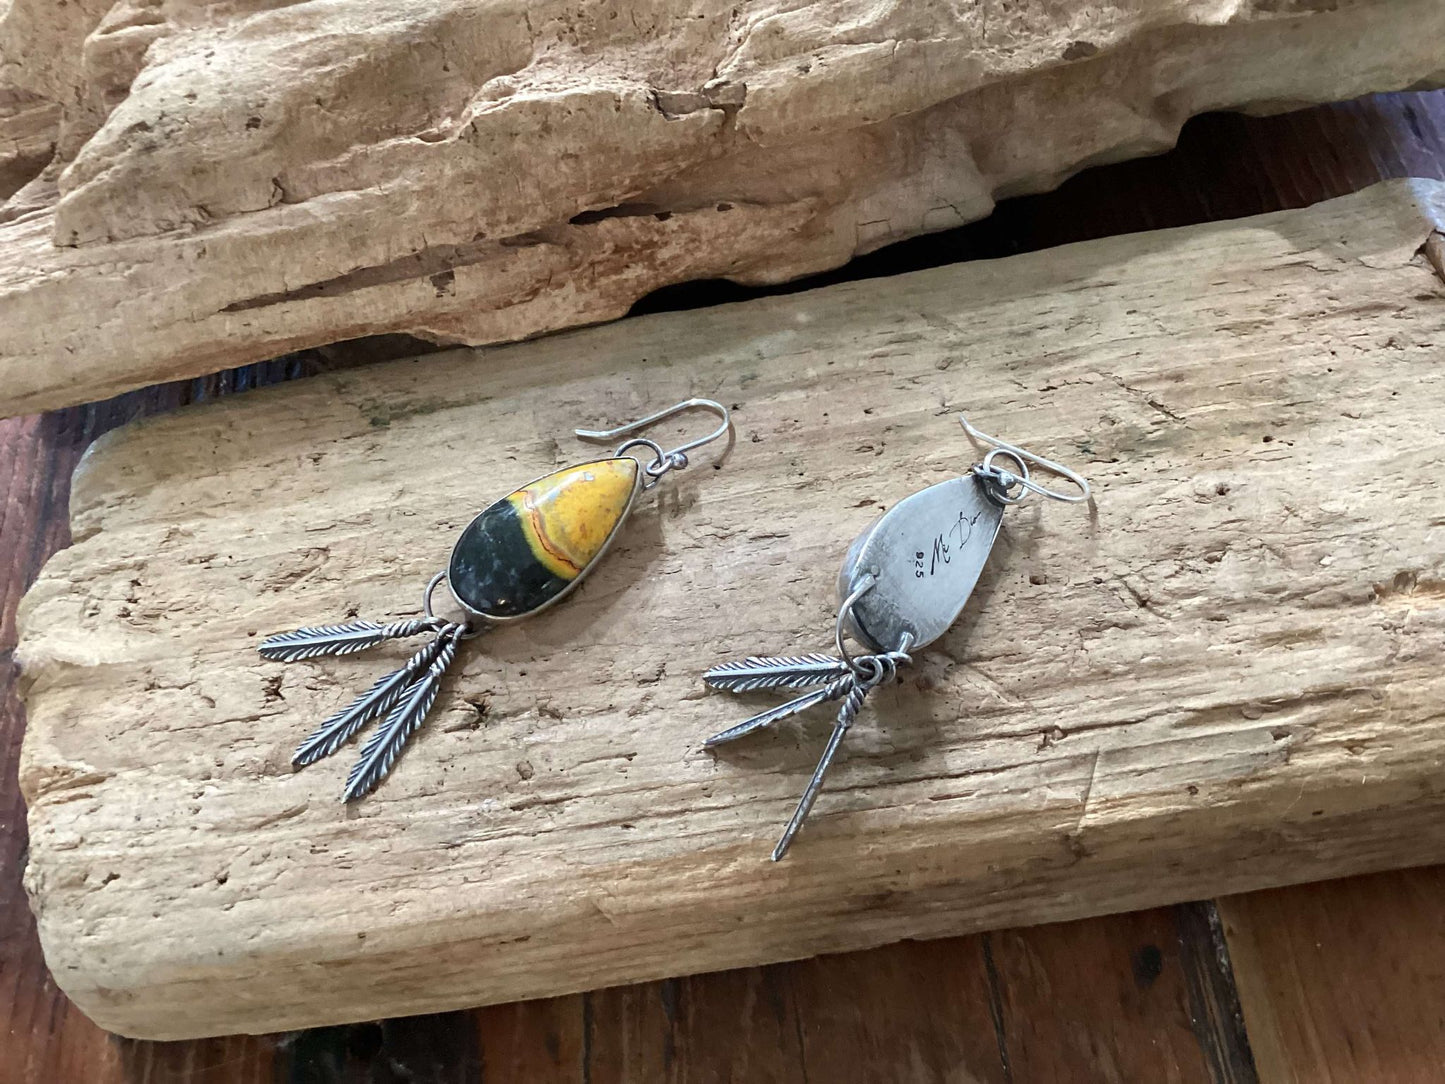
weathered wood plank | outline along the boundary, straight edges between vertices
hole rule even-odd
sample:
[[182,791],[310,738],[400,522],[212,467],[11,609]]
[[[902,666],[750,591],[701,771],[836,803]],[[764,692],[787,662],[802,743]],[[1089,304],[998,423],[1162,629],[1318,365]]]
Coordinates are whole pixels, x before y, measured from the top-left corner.
[[[1346,193],[1384,175],[1441,176],[1438,93],[1388,96],[1274,117],[1213,116],[1191,123],[1175,153],[1089,171],[1048,195],[1007,201],[991,219],[968,229],[893,248],[857,263],[856,274],[871,275],[1085,239],[1130,228],[1171,226],[1267,211]],[[18,872],[5,867],[0,890],[15,888],[0,907],[7,933],[0,937],[0,966],[18,995],[3,1002],[5,1047],[0,1064],[30,1066],[21,1079],[49,1084],[54,1079],[182,1081],[188,1064],[211,1063],[212,1040],[178,1043],[123,1042],[121,1058],[46,980],[31,917],[19,894]],[[583,995],[478,1009],[484,1079],[606,1080],[596,1065],[576,1055],[558,1021],[581,1020]],[[339,1064],[309,1057],[310,1045],[283,1035],[274,1070],[261,1059],[225,1054],[223,1079],[232,1081],[366,1079],[368,1072],[384,1080],[409,1070],[376,1025],[355,1025],[357,1050]],[[1429,1003],[1429,994],[1364,957],[1340,973],[1315,971],[1308,991],[1285,991],[1277,1011],[1298,1012],[1292,993],[1307,993],[1315,1026],[1356,1042],[1364,1022],[1334,990],[1366,988],[1377,1006],[1397,1001],[1410,1012]],[[909,1033],[927,1059],[954,1048],[957,1014],[946,1007],[925,1026],[908,1002],[900,1016],[878,1016],[873,1032],[802,1024],[841,1060],[858,1067],[877,1036]],[[867,991],[881,1006],[909,1000],[912,991],[929,988],[955,959],[961,939],[929,942],[924,954],[906,942],[867,954],[885,962]],[[126,397],[126,402],[75,409],[0,451],[0,463],[35,469],[29,441],[74,448],[68,429],[93,430],[96,412],[107,429],[116,411],[164,410],[176,396],[172,386]],[[1190,1013],[1223,1020],[1211,1059],[1226,1063],[1241,1037],[1227,1034],[1233,991],[1207,936],[1185,931],[1186,968],[1206,996]],[[1314,885],[1308,891],[1344,930],[1373,932],[1392,878],[1371,877],[1366,892],[1355,891],[1353,879]],[[1075,956],[1069,963],[1097,976],[1086,996],[1114,1004],[1113,985],[1129,986],[1128,963],[1140,946],[1131,940],[1132,915],[1085,921],[1109,930],[1109,958]],[[1391,938],[1421,957],[1439,944],[1431,914],[1390,908],[1383,913]],[[1289,914],[1275,908],[1248,916],[1253,935],[1270,940],[1280,952],[1295,951]],[[1402,1055],[1401,1075],[1425,1075],[1441,1059],[1417,1030]],[[714,283],[677,289],[648,302],[655,307],[751,292]],[[855,997],[821,971],[815,1004],[826,1019]],[[686,1079],[726,1075],[706,1062],[706,1051],[687,1049],[676,1062],[675,1074]],[[1049,973],[1037,970],[1001,977],[1014,986],[1037,986],[1043,999],[1053,992]],[[1155,1018],[1134,1026],[1132,1042],[1149,1045],[1171,1005],[1159,1002]],[[51,500],[41,520],[2,535],[5,543],[45,530],[60,509]],[[733,973],[718,973],[691,982],[693,994],[706,998],[714,983],[731,990]],[[21,718],[17,709],[5,800],[20,809],[13,771]],[[238,388],[249,371],[205,382],[207,396]],[[2,572],[17,586],[30,583],[36,567],[8,564]],[[595,995],[588,1016],[597,1030],[625,1027],[624,1022],[598,1015]],[[6,842],[24,837],[24,820],[18,815],[6,821]],[[47,997],[50,1008],[31,1016],[29,996]],[[1093,1076],[1091,1061],[1072,1066],[1070,1077]],[[783,971],[849,958],[845,955],[781,967]],[[1069,1003],[1055,1000],[1050,1009],[1059,1017],[1073,1014]],[[47,556],[55,542],[47,536],[45,545],[26,554]],[[1175,913],[1194,915],[1207,908],[1183,904]],[[350,358],[361,344],[345,344],[340,351]],[[53,1069],[56,1054],[65,1056],[65,1070]],[[274,1037],[249,1040],[268,1050]],[[1237,931],[1242,915],[1234,908],[1232,930]],[[1301,1072],[1324,1075],[1307,1062]]]
[[[1394,184],[1303,212],[1089,245],[571,335],[494,352],[495,379],[479,389],[461,357],[326,378],[136,427],[99,447],[80,474],[73,507],[78,544],[53,560],[25,606],[31,721],[22,779],[32,803],[32,890],[56,978],[105,1026],[153,1036],[270,1028],[456,1005],[1101,911],[1441,857],[1416,826],[1439,812],[1436,568],[1440,389],[1431,340],[1442,318],[1440,281],[1418,251],[1436,220],[1439,186]],[[378,797],[352,813],[333,801],[344,761],[291,775],[284,765],[297,735],[382,664],[362,658],[283,669],[255,661],[253,636],[328,613],[401,613],[471,507],[575,453],[565,426],[704,391],[738,403],[742,440],[722,471],[698,469],[635,521],[608,567],[557,613],[490,638],[452,684],[444,710]],[[701,694],[695,675],[721,653],[824,644],[835,561],[877,507],[968,463],[949,413],[964,407],[996,429],[1086,465],[1100,492],[1093,520],[1056,507],[1016,515],[972,611],[860,728],[793,859],[775,868],[762,861],[815,756],[820,735],[806,723],[714,761],[697,747],[738,705]]]
[[[0,19],[0,191],[22,182],[52,141],[56,156],[0,210],[0,413],[40,410],[359,336],[401,331],[449,345],[503,342],[622,316],[636,299],[665,284],[718,277],[768,284],[839,266],[858,253],[986,216],[998,197],[1046,189],[1086,165],[1168,149],[1187,117],[1203,111],[1341,99],[1439,81],[1445,14],[1436,0],[1141,0],[1097,6],[1054,0],[1021,0],[1006,12],[942,1],[870,8],[829,0],[652,0],[631,19],[558,0],[362,0],[310,8],[264,0],[171,0],[138,19],[92,0],[57,11],[53,0],[11,0]],[[9,86],[28,89],[22,124]],[[13,139],[20,173],[3,169]]]
[[[96,433],[116,426],[142,406],[139,395],[57,414],[0,420],[0,764],[0,949],[0,1063],[7,1081],[42,1084],[60,1081],[177,1081],[262,1079],[269,1067],[271,1044],[262,1039],[203,1040],[194,1044],[115,1044],[63,996],[46,970],[21,882],[26,856],[25,810],[15,775],[25,718],[16,687],[14,614],[22,592],[36,576],[44,559],[70,540],[65,512],[71,471]],[[197,395],[209,396],[260,380],[274,381],[304,368],[296,362],[261,365],[246,374],[222,374],[190,385],[159,388],[144,393],[144,406],[152,410],[171,409]]]

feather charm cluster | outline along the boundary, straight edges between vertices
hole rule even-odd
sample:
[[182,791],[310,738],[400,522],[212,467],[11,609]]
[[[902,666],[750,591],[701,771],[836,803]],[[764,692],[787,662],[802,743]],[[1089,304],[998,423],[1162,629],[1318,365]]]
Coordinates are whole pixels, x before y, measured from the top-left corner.
[[385,717],[363,747],[358,761],[349,774],[342,799],[350,801],[367,795],[385,778],[411,736],[419,729],[435,702],[439,686],[467,631],[466,626],[430,616],[385,624],[360,620],[340,624],[309,627],[267,638],[257,649],[265,658],[289,663],[329,655],[348,655],[390,640],[430,632],[434,637],[398,669],[380,678],[368,691],[321,723],[298,747],[292,758],[293,766],[305,767],[335,752],[367,723]]
[[809,691],[752,716],[742,722],[705,740],[703,748],[712,748],[734,740],[823,703],[841,701],[828,744],[771,858],[776,861],[783,857],[814,804],[826,774],[847,730],[851,727],[873,687],[895,676],[899,664],[911,661],[905,651],[858,656],[851,663],[842,658],[825,654],[782,656],[750,656],[740,661],[721,664],[706,671],[703,680],[712,688],[738,693],[777,688]]

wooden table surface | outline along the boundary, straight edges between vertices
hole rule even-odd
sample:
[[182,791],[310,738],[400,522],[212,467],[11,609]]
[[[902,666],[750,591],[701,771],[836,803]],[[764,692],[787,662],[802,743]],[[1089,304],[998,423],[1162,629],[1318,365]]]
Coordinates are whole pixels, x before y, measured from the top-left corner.
[[[0,1074],[7,1082],[161,1082],[620,1081],[1440,1081],[1445,1067],[1445,867],[1406,871],[1078,922],[923,943],[477,1010],[278,1035],[164,1044],[117,1039],[100,1031],[67,1003],[46,972],[20,882],[27,839],[15,768],[24,723],[13,658],[15,604],[48,555],[67,543],[66,504],[71,469],[94,436],[134,417],[336,365],[412,350],[416,344],[383,340],[342,346],[56,413],[0,422]],[[1404,174],[1445,179],[1445,92],[1391,95],[1269,118],[1211,115],[1189,123],[1176,150],[1163,157],[1091,170],[1050,194],[1008,201],[983,223],[895,246],[814,281],[834,281],[1023,251],[1094,237],[1298,207]],[[755,292],[713,282],[669,288],[638,305],[647,311],[714,303]]]

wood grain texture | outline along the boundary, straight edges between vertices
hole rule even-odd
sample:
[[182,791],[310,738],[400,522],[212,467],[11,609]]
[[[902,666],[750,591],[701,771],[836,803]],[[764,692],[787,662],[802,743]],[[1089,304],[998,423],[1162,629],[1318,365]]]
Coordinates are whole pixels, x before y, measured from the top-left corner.
[[[72,509],[77,544],[53,559],[23,607],[31,721],[21,778],[31,803],[31,889],[48,958],[62,986],[102,1024],[127,1033],[174,1036],[411,1012],[1122,908],[1440,857],[1418,825],[1436,813],[1437,612],[1438,382],[1431,361],[1441,284],[1419,250],[1432,227],[1439,186],[1402,182],[1318,207],[1234,224],[1125,238],[561,337],[499,351],[485,390],[464,378],[472,358],[438,358],[313,381],[134,427],[97,445],[79,475]],[[473,506],[573,454],[564,426],[704,391],[738,404],[739,445],[722,470],[696,469],[639,515],[608,566],[556,615],[491,636],[451,684],[445,707],[378,797],[352,812],[333,801],[344,760],[291,775],[285,761],[299,733],[385,663],[372,657],[280,668],[251,656],[255,636],[310,617],[401,613]],[[822,735],[805,722],[715,760],[697,747],[738,705],[701,692],[695,676],[720,654],[823,646],[840,551],[882,504],[968,463],[949,414],[964,407],[999,431],[1085,465],[1100,493],[1093,519],[1054,506],[1014,516],[970,614],[860,726],[793,859],[773,868],[762,862],[813,761]]]
[[[930,943],[908,942],[882,949],[676,979],[480,1010],[317,1029],[282,1039],[251,1040],[272,1048],[277,1079],[315,1084],[420,1080],[445,1082],[524,1081],[533,1084],[743,1081],[771,1084],[813,1079],[848,1084],[885,1080],[997,1082],[1064,1079],[1196,1081],[1241,1079],[1209,1075],[1205,1051],[1189,1033],[1196,1004],[1188,992],[1185,934],[1173,911],[1158,911]],[[179,1051],[220,1051],[223,1040],[205,1043],[121,1045],[171,1054],[151,1068],[151,1082],[188,1081]],[[237,1079],[253,1080],[252,1068],[231,1064]]]
[[1263,1081],[1327,1083],[1366,1080],[1392,1084],[1424,1083],[1439,1078],[1439,1051],[1445,1047],[1445,1020],[1438,991],[1445,987],[1445,923],[1439,906],[1445,886],[1445,870],[1436,868],[1390,872],[1324,886],[1303,886],[1223,899],[1220,905],[1252,1043]]
[[65,479],[83,447],[79,432],[59,433],[55,418],[32,417],[0,420],[0,583],[0,754],[6,767],[0,785],[0,917],[0,999],[6,1026],[0,1029],[0,1064],[19,1081],[75,1080],[106,1059],[106,1038],[61,994],[45,969],[20,880],[26,857],[25,812],[15,773],[24,727],[24,715],[15,684],[19,672],[13,656],[15,640],[14,613],[22,591],[38,571],[42,559],[68,539],[64,509]]
[[266,0],[131,2],[15,0],[0,14],[0,192],[35,174],[0,209],[0,412],[44,409],[358,336],[403,330],[441,344],[497,342],[621,316],[636,299],[665,284],[710,277],[769,284],[832,267],[891,242],[987,216],[996,198],[1047,189],[1084,166],[1167,149],[1189,116],[1217,108],[1275,109],[1437,81],[1445,12],[1435,0],[1135,0],[1127,5],[1015,0],[1004,10],[932,0],[862,5],[844,0],[656,0],[621,18],[611,7],[560,0],[351,0],[347,4],[295,5]]
[[[1208,1080],[1204,1061],[1241,1046],[1240,1036],[1203,1034],[1198,1052],[1158,1045],[1157,1029],[1220,1013],[1219,991],[1198,997],[1190,988],[1204,972],[1206,985],[1228,987],[1215,952],[1181,923],[1175,950],[1165,914],[1128,916],[1010,932],[1011,952],[993,957],[989,935],[888,948],[486,1009],[328,1028],[295,1035],[243,1036],[175,1043],[140,1042],[106,1037],[65,999],[46,974],[19,881],[24,822],[20,799],[9,772],[3,873],[5,936],[0,943],[0,971],[8,981],[0,1061],[20,1084],[257,1082],[279,1080],[302,1084],[380,1083],[409,1080],[607,1082],[662,1080],[795,1080],[874,1081],[904,1065],[915,1080],[1020,1080],[1009,1054],[1066,1066],[1069,1077],[1092,1076],[1099,1060],[1091,1046],[1073,1041],[1067,1029],[1041,1033],[1036,1016],[1062,1020],[1090,1011],[1103,1049],[1156,1055],[1162,1079]],[[0,421],[5,488],[6,615],[44,556],[65,542],[63,496],[74,460],[95,435],[140,410],[155,411],[244,388],[252,380],[276,381],[316,361],[205,380],[197,389],[169,387],[48,418]],[[3,717],[14,763],[20,734],[18,702],[10,698]],[[1092,977],[1085,990],[1059,984],[1080,974]],[[1005,1015],[1005,1000],[1030,1015]],[[1172,972],[1177,958],[1186,969],[1185,982]],[[1186,916],[1209,908],[1183,907]]]
[[98,434],[136,416],[137,412],[172,409],[187,402],[299,374],[315,366],[298,360],[258,366],[245,373],[227,373],[189,384],[165,387],[60,414],[0,420],[0,757],[6,767],[0,777],[0,960],[0,1061],[7,1084],[60,1084],[142,1080],[154,1083],[264,1079],[270,1068],[274,1042],[248,1037],[203,1041],[192,1044],[119,1044],[102,1032],[62,995],[44,965],[33,919],[20,883],[27,851],[23,804],[14,769],[18,760],[24,717],[16,687],[14,614],[22,591],[33,579],[44,559],[70,540],[65,510],[70,474],[83,451]]
[[[1157,228],[1297,206],[1362,187],[1381,176],[1442,175],[1441,99],[1439,93],[1384,96],[1273,117],[1214,115],[1191,122],[1174,153],[1087,171],[1048,195],[1006,201],[990,219],[967,228],[891,247],[833,275],[876,275],[971,258],[994,256],[1146,226]],[[394,1081],[413,1069],[389,1040],[424,1018],[345,1028],[348,1046],[331,1039],[315,1057],[312,1042],[287,1036],[245,1039],[274,1054],[276,1062],[234,1056],[209,1039],[183,1043],[120,1041],[121,1057],[48,981],[15,866],[2,861],[0,971],[15,996],[0,999],[3,1062],[27,1082],[187,1082],[201,1068],[226,1081]],[[0,533],[12,560],[0,571],[17,591],[32,579],[37,565],[17,567],[12,558],[22,549],[30,562],[49,554],[62,536],[66,467],[51,464],[58,452],[68,464],[95,432],[139,411],[166,410],[194,394],[209,397],[280,376],[282,366],[261,366],[185,386],[160,388],[59,414],[43,427],[17,419],[0,427],[22,426],[25,436],[5,442],[0,479],[10,479],[4,506],[17,516],[28,506],[32,470],[54,472],[57,488],[40,515],[27,515],[24,533]],[[606,1080],[592,1059],[572,1053],[566,1021],[586,1018],[603,1033],[625,1022],[597,1012],[596,994],[478,1009],[474,1019],[449,1013],[444,1019],[459,1030],[482,1029],[482,1063],[469,1078],[505,1079],[508,1065],[522,1064],[529,1080]],[[867,991],[880,1005],[903,1004],[905,1017],[877,1016],[870,1031],[829,1030],[818,1037],[832,1051],[854,1048],[873,1031],[911,1025],[924,1054],[956,1043],[954,1018],[968,1011],[945,999],[928,999],[929,1017],[916,1016],[914,992],[934,986],[943,968],[952,967],[957,940],[930,942],[927,953],[914,953],[908,941],[869,954],[908,961],[879,969]],[[1332,991],[1337,985],[1369,990],[1377,1004],[1399,1003],[1401,1016],[1432,1002],[1433,992],[1399,980],[1362,953],[1337,974],[1316,974],[1309,989],[1273,986],[1279,1013],[1313,1012],[1319,1027],[1363,1043],[1360,1017]],[[1362,932],[1425,954],[1439,952],[1438,925],[1426,910],[1388,909],[1389,927],[1374,920],[1393,879],[1381,876],[1366,893],[1353,892],[1351,880],[1314,885],[1308,890],[1352,937]],[[1180,922],[1191,982],[1221,999],[1199,1013],[1227,1021],[1233,985],[1197,920]],[[1108,989],[1133,982],[1127,962],[1144,947],[1130,940],[1130,916],[1098,920],[1112,935],[1108,957],[1074,956],[1066,966],[1088,969],[1097,979],[1088,996],[1109,998]],[[21,720],[17,702],[3,723],[15,740],[0,779],[4,802],[18,812],[3,822],[7,853],[23,854],[24,823],[13,773]],[[708,304],[754,292],[729,283],[683,285],[648,298],[646,309]],[[1429,1080],[1442,1055],[1416,1032],[1399,1051],[1403,1078]],[[1290,913],[1275,907],[1249,916],[1259,938],[1289,946]],[[822,971],[813,1002],[830,1015],[858,996]],[[705,1081],[719,1076],[696,1049],[685,1049],[670,1071],[676,1078]],[[1147,1045],[1171,1006],[1156,1002],[1155,1022],[1113,1031],[1121,1041]],[[1235,1051],[1210,1046],[1210,1064],[1239,1058],[1240,1040],[1226,1025],[1219,1034]],[[1000,973],[1005,985],[1048,983],[1048,973],[1034,968],[1025,974]],[[370,343],[351,343],[325,352],[334,360],[372,353]],[[660,1043],[641,1079],[666,1079]],[[1304,1079],[1323,1078],[1328,1067],[1298,1059],[1294,1069]],[[1071,1066],[1069,1079],[1093,1079],[1095,1066],[1088,1062]],[[733,988],[726,973],[693,982],[703,998],[712,981]],[[16,545],[32,531],[46,541]],[[797,1065],[785,1079],[801,1079],[807,1068]],[[755,1002],[754,1014],[770,1012],[770,1002]],[[762,1022],[747,1022],[751,1034],[761,1034]],[[1185,905],[1187,915],[1213,910]],[[7,593],[7,616],[17,596]],[[650,985],[660,1000],[663,983]]]

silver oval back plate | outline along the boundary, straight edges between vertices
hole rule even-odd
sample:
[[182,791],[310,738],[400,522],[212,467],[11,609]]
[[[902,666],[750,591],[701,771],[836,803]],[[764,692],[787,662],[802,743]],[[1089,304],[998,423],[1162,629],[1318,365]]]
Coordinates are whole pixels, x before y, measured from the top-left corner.
[[985,492],[984,484],[971,472],[909,495],[874,521],[850,546],[838,578],[839,603],[855,592],[866,575],[873,577],[873,586],[851,607],[845,620],[846,631],[873,652],[890,652],[922,648],[949,630],[965,607],[993,547],[1002,520],[1003,506]]
[[[959,617],[976,586],[997,538],[1005,508],[1033,496],[1074,503],[1090,500],[1088,481],[1067,467],[979,431],[960,416],[963,428],[975,441],[992,449],[964,474],[909,495],[873,522],[850,546],[838,578],[839,607],[834,630],[836,654],[754,656],[713,667],[703,676],[710,687],[743,694],[767,688],[793,690],[794,698],[759,713],[707,739],[705,747],[717,747],[822,703],[838,703],[834,729],[802,796],[771,857],[778,861],[786,852],[819,794],[826,771],[871,689],[893,679],[899,667],[912,663],[911,653],[941,637]],[[1038,481],[1030,467],[1064,479],[1077,492],[1055,489]],[[867,648],[868,654],[850,655],[844,645],[845,634]]]

